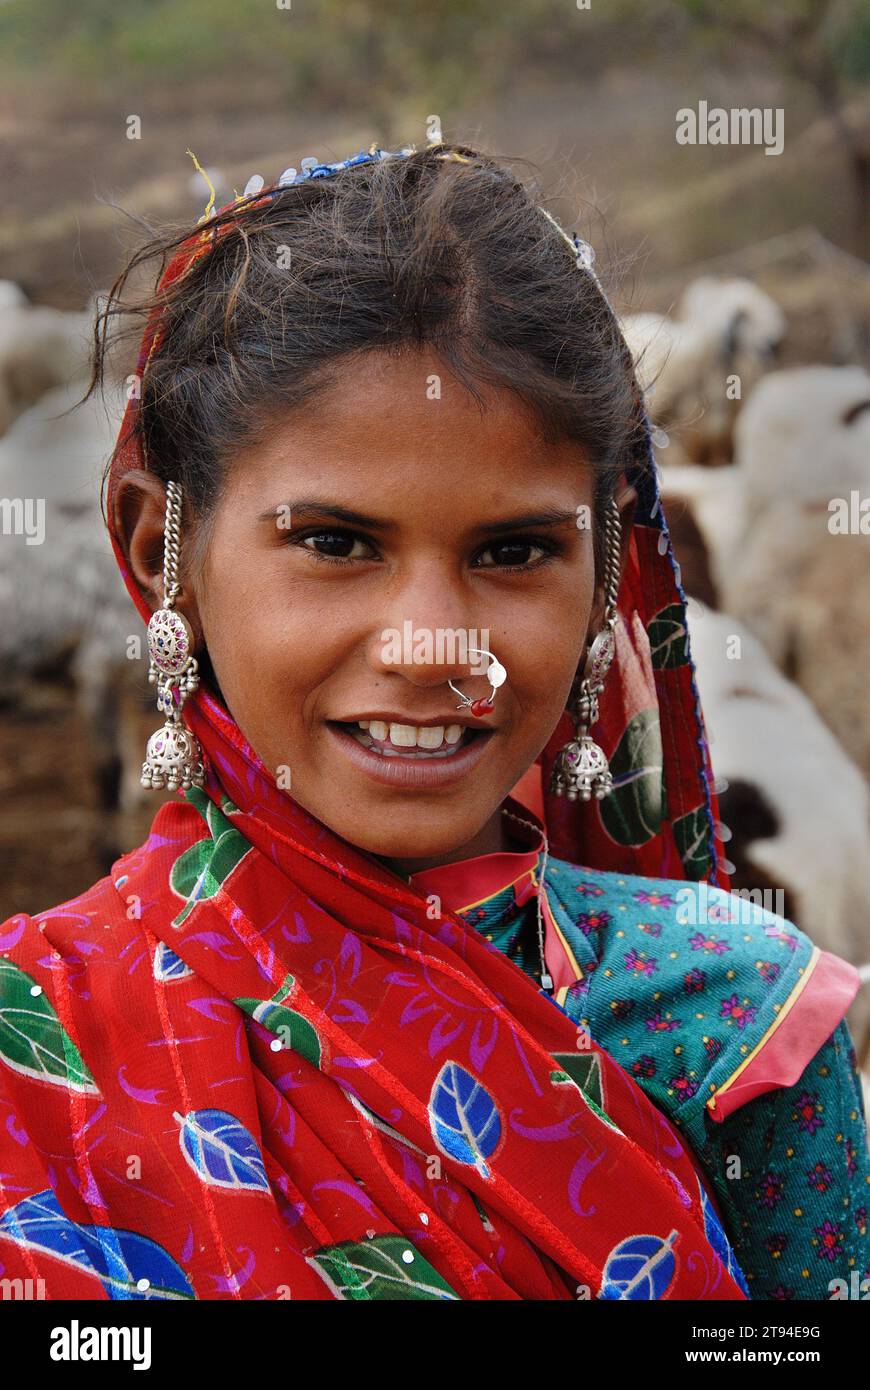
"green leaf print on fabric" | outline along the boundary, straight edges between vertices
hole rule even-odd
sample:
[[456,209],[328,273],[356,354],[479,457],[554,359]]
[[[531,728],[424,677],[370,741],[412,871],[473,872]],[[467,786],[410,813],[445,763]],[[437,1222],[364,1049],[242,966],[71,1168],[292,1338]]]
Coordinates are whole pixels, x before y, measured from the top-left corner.
[[663,757],[659,719],[656,709],[644,709],[630,720],[610,761],[614,785],[611,794],[598,804],[602,823],[609,836],[620,845],[638,845],[646,842],[659,832],[665,811],[662,780]]
[[597,1054],[565,1053],[551,1053],[553,1060],[559,1064],[559,1068],[550,1072],[550,1080],[553,1085],[574,1084],[581,1093],[589,1106],[597,1116],[613,1130],[620,1132],[618,1127],[606,1113],[601,1073],[600,1059]]
[[320,1068],[323,1051],[320,1038],[314,1026],[301,1013],[288,1007],[284,1001],[291,995],[295,985],[294,977],[288,974],[277,991],[269,999],[261,1000],[254,998],[236,997],[234,1003],[281,1039],[284,1048],[298,1052],[316,1067]]
[[81,1092],[98,1094],[98,1088],[80,1053],[61,1024],[53,1007],[35,980],[10,960],[0,959],[0,1056],[11,1069],[22,1074]]
[[200,788],[191,788],[184,795],[194,805],[208,825],[211,837],[197,841],[176,859],[170,871],[169,886],[180,897],[186,899],[185,906],[173,921],[174,928],[181,926],[198,901],[209,898],[214,895],[252,847],[242,834],[226,817],[238,809],[227,797],[223,796],[220,810]]
[[339,1298],[346,1301],[443,1300],[458,1300],[457,1294],[403,1236],[396,1234],[384,1234],[363,1242],[348,1241],[322,1249],[306,1259]]
[[559,1063],[560,1069],[551,1073],[551,1081],[555,1084],[564,1084],[565,1080],[575,1083],[580,1090],[600,1108],[604,1108],[604,1100],[599,1059],[596,1054],[566,1053],[552,1053],[553,1060]]
[[709,823],[704,805],[698,807],[673,822],[673,830],[678,850],[688,879],[698,881],[709,878],[712,868],[709,846]]
[[648,625],[648,635],[651,651],[652,665],[654,669],[671,669],[689,664],[686,649],[687,628],[684,619],[682,604],[672,604],[660,610]]

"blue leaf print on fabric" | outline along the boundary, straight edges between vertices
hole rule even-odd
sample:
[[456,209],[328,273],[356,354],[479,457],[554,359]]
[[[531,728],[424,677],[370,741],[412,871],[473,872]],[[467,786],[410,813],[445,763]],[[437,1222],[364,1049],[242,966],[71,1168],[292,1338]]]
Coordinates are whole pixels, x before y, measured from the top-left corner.
[[183,1270],[162,1247],[149,1238],[127,1230],[75,1222],[65,1215],[54,1192],[48,1189],[24,1200],[5,1212],[0,1220],[0,1241],[7,1240],[22,1248],[39,1251],[96,1276],[111,1300],[195,1299],[195,1293]]
[[263,1160],[254,1138],[241,1122],[228,1112],[215,1109],[202,1109],[183,1116],[176,1112],[173,1116],[180,1125],[179,1143],[187,1163],[207,1185],[234,1189],[270,1191]]
[[737,1263],[733,1251],[723,1228],[707,1194],[699,1181],[699,1186],[705,1233],[713,1249],[726,1269],[745,1294],[747,1298],[751,1297],[742,1271]]
[[449,1061],[444,1064],[434,1082],[429,1102],[430,1123],[435,1140],[442,1151],[463,1164],[473,1165],[485,1179],[491,1176],[484,1159],[491,1156],[498,1144],[502,1133],[501,1117],[495,1099],[477,1079],[457,1062]]
[[167,982],[192,976],[194,972],[180,957],[165,944],[160,942],[155,952],[153,973],[156,981]]
[[643,1234],[630,1237],[622,1241],[611,1251],[605,1266],[603,1282],[599,1298],[613,1300],[652,1301],[662,1299],[674,1276],[676,1263],[673,1247],[678,1235],[678,1231],[672,1231],[666,1239]]

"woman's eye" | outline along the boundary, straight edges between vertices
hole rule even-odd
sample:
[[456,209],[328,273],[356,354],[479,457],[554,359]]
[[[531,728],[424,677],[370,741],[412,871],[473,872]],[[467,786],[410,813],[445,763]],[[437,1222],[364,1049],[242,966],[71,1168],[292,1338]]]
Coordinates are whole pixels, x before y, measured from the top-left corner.
[[372,548],[369,542],[361,537],[349,532],[334,530],[324,530],[299,538],[298,542],[313,558],[340,563],[349,562],[354,560],[371,558]]
[[555,553],[553,545],[542,540],[524,539],[518,538],[494,543],[479,553],[479,561],[486,555],[494,557],[492,561],[478,564],[480,568],[519,569],[534,568]]

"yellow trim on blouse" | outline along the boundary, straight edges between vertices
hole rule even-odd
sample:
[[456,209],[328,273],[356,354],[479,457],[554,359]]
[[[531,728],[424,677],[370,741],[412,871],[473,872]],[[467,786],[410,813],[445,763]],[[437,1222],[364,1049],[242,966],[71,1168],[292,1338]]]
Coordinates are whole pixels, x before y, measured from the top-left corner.
[[812,954],[802,974],[776,1016],[755,1046],[741,1062],[736,1069],[706,1102],[706,1107],[712,1111],[716,1110],[717,1098],[727,1091],[764,1046],[776,1030],[783,1022],[802,994],[815,970],[822,953],[818,946],[814,946]]

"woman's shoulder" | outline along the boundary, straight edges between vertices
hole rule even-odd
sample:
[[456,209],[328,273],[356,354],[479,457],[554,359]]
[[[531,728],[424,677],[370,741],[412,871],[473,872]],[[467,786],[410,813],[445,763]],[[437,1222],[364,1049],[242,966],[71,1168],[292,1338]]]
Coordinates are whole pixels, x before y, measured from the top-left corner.
[[720,1121],[758,1094],[793,1084],[842,1020],[859,986],[858,972],[846,962],[814,945],[809,936],[766,904],[762,896],[730,892],[708,884],[593,869],[556,859],[549,862],[546,877],[548,902],[560,928],[575,953],[581,975],[564,1005],[652,1093],[664,1109]]

